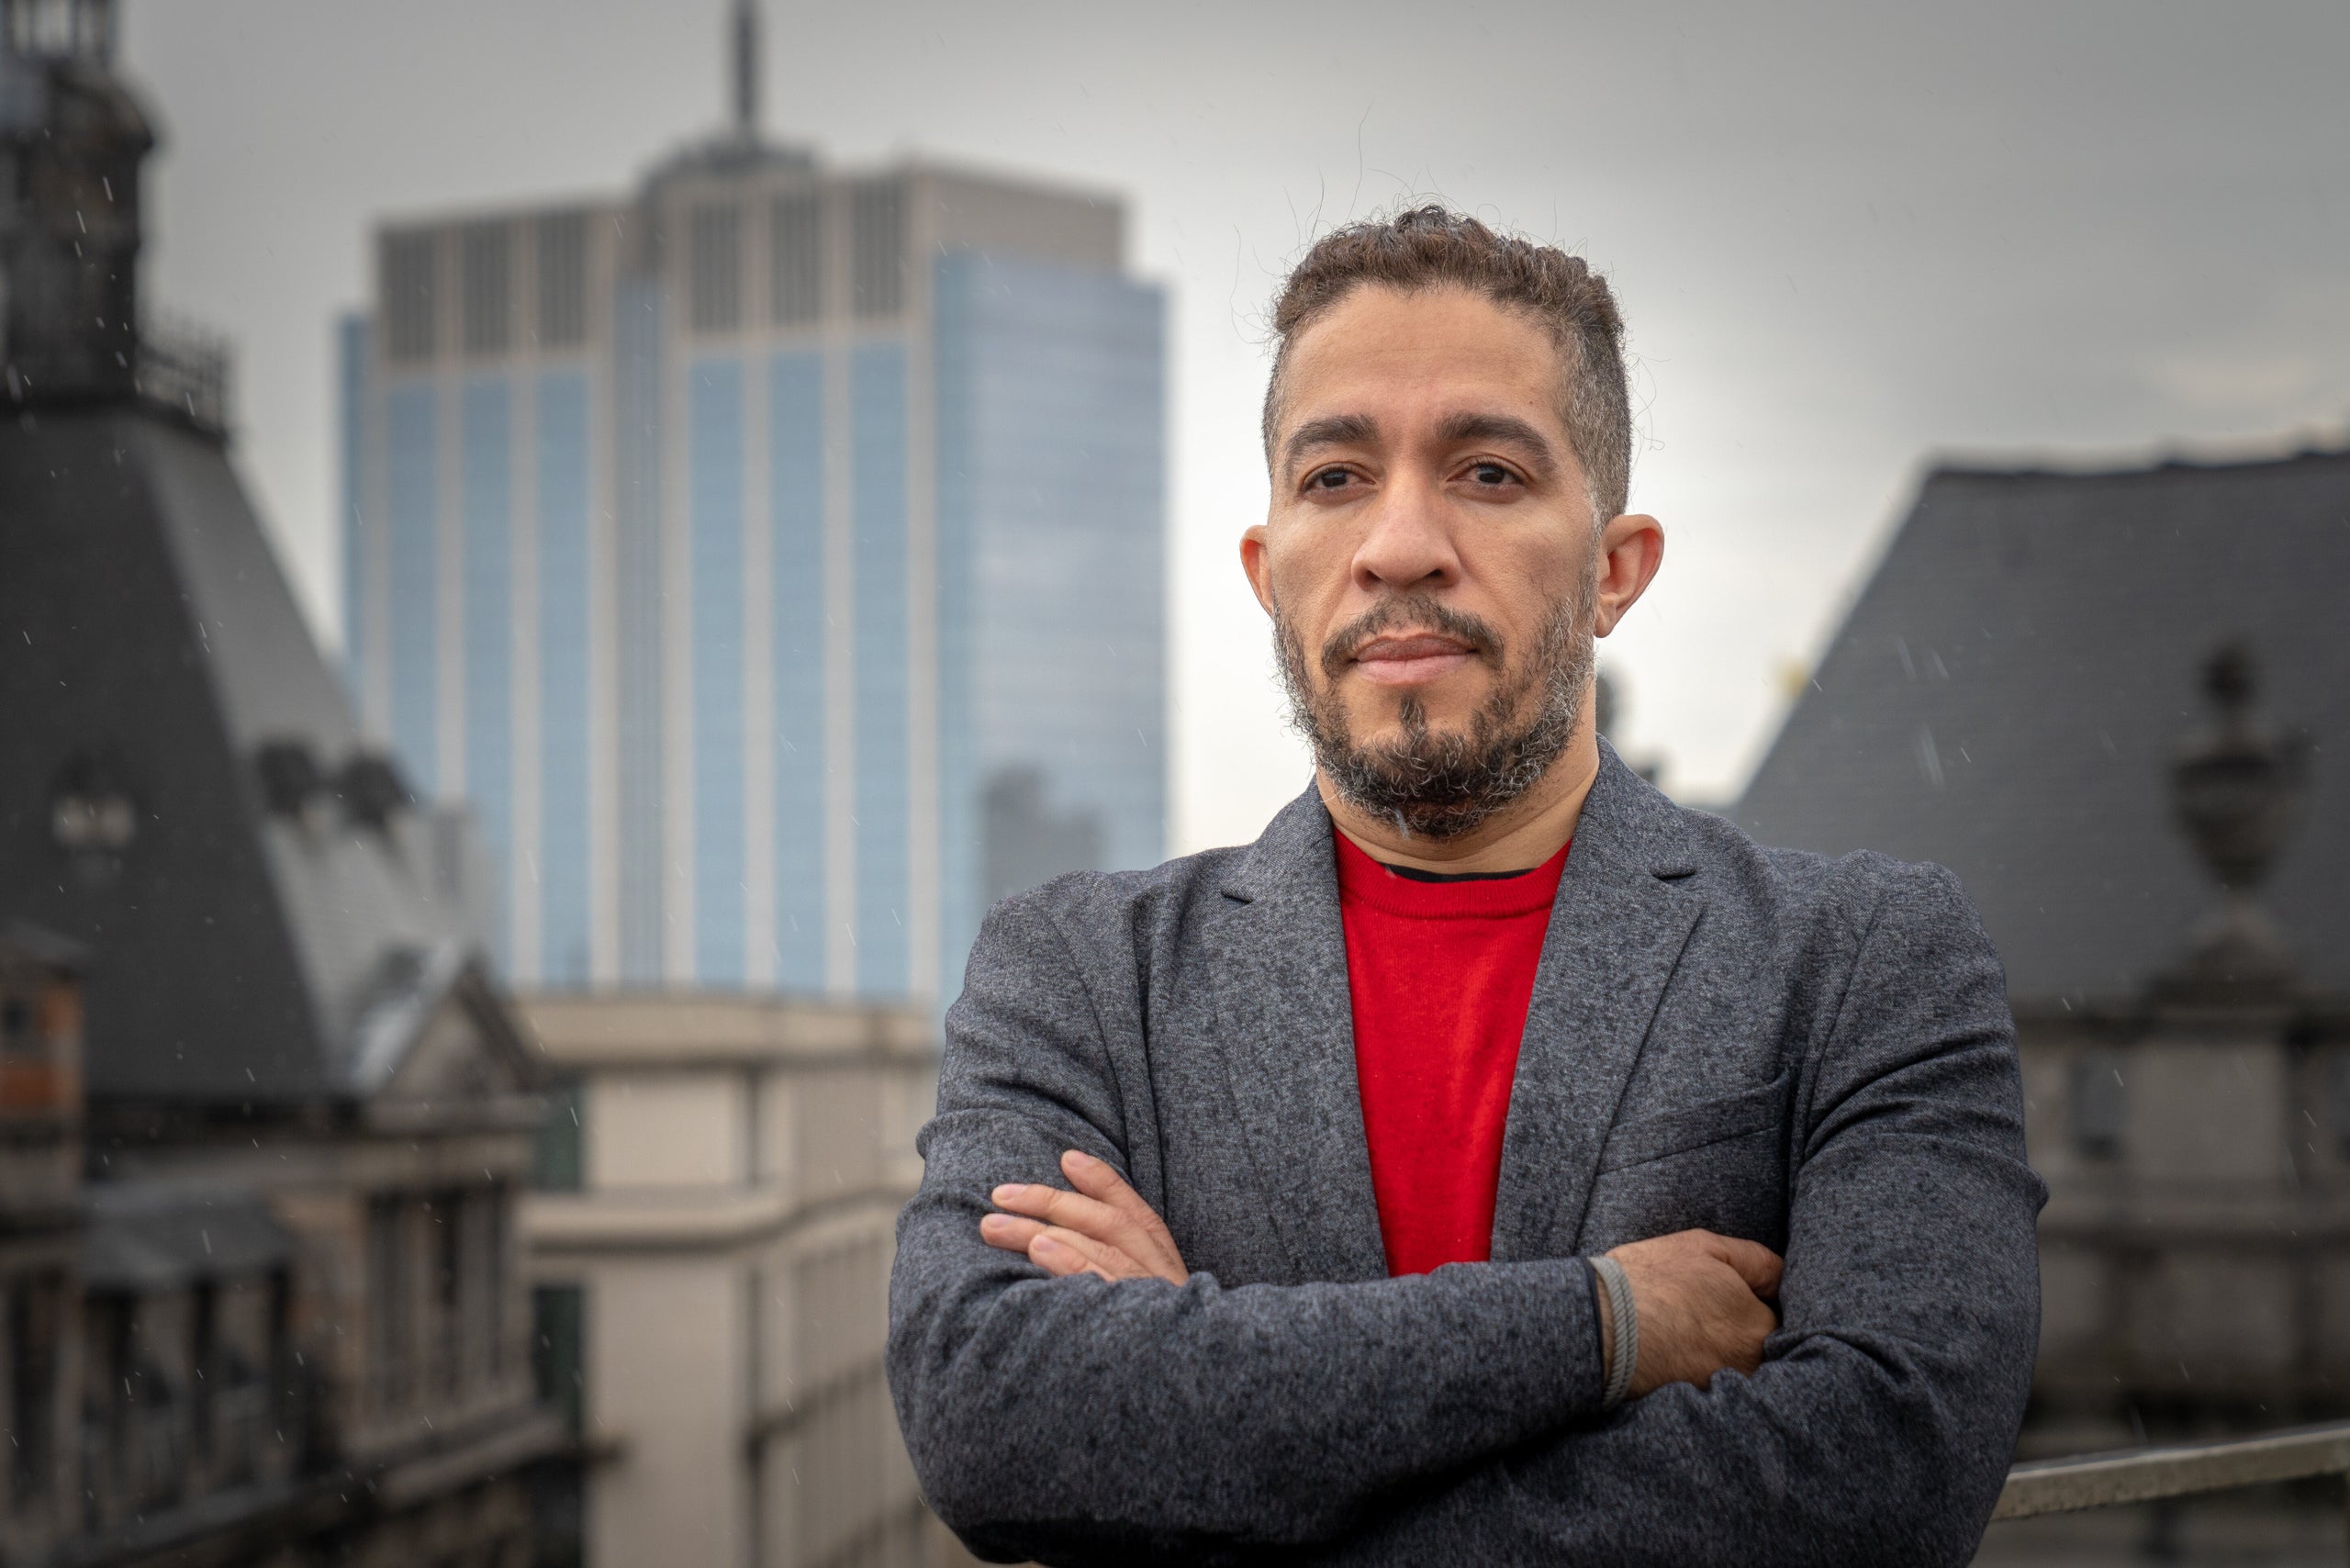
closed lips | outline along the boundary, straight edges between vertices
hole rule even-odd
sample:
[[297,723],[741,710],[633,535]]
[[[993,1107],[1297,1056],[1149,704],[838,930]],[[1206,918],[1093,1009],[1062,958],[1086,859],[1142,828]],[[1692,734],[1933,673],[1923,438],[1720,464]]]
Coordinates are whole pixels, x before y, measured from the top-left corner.
[[1449,671],[1477,656],[1470,646],[1458,639],[1432,633],[1398,637],[1379,637],[1356,653],[1353,663],[1369,678],[1384,682],[1408,682],[1428,679]]

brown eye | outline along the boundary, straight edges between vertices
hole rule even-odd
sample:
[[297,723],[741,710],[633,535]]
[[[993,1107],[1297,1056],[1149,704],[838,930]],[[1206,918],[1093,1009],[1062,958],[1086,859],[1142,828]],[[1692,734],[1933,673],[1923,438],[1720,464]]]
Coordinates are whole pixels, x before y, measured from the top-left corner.
[[1326,489],[1335,489],[1342,487],[1348,482],[1350,476],[1345,469],[1331,468],[1316,472],[1308,481],[1309,487]]
[[1483,463],[1472,465],[1471,473],[1476,483],[1483,486],[1499,486],[1510,482],[1514,476],[1508,469],[1498,464]]

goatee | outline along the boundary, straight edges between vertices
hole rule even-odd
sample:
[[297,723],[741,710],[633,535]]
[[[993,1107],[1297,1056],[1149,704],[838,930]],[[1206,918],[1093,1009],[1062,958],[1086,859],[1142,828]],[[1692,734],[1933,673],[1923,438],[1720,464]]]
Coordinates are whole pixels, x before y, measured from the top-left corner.
[[[1275,603],[1274,617],[1277,645],[1293,726],[1310,742],[1319,769],[1350,804],[1390,820],[1405,834],[1440,842],[1466,834],[1519,798],[1541,778],[1571,741],[1596,665],[1593,624],[1597,582],[1588,577],[1572,598],[1555,606],[1536,646],[1514,668],[1506,645],[1489,623],[1416,593],[1385,600],[1329,638],[1321,654],[1319,684],[1313,679],[1302,639]],[[1401,736],[1376,743],[1357,743],[1336,688],[1356,649],[1381,632],[1401,627],[1426,628],[1460,640],[1498,673],[1493,691],[1462,730],[1432,731],[1418,695],[1405,695],[1400,706]]]

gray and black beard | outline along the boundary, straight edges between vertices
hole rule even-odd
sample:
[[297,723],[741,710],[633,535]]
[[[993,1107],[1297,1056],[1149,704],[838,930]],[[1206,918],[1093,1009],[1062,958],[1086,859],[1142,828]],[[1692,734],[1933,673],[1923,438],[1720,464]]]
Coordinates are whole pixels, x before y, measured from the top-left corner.
[[[1312,680],[1302,639],[1275,604],[1276,638],[1292,725],[1313,746],[1317,766],[1345,799],[1360,810],[1392,819],[1404,834],[1442,842],[1464,834],[1520,797],[1539,780],[1570,743],[1595,669],[1595,581],[1587,581],[1582,591],[1556,607],[1534,651],[1514,669],[1502,639],[1487,622],[1416,594],[1386,600],[1331,637],[1321,653],[1321,682]],[[1419,697],[1405,695],[1398,713],[1404,734],[1395,740],[1366,745],[1354,740],[1336,686],[1356,649],[1381,632],[1402,627],[1422,627],[1461,640],[1500,673],[1494,689],[1463,731],[1431,731]]]

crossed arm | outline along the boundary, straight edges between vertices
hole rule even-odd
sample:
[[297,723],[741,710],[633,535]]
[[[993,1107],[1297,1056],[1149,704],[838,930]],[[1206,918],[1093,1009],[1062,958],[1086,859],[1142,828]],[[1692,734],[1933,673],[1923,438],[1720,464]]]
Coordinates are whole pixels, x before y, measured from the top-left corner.
[[[1627,1397],[1637,1398],[1668,1383],[1687,1383],[1703,1389],[1718,1371],[1756,1372],[1777,1317],[1768,1303],[1777,1293],[1784,1260],[1758,1243],[1701,1230],[1688,1230],[1618,1247],[1608,1253],[1627,1271],[1638,1316],[1637,1361]],[[990,1196],[1000,1211],[982,1216],[979,1232],[988,1245],[1024,1256],[1056,1278],[1085,1273],[1106,1282],[1159,1280],[1181,1287],[1191,1274],[1167,1226],[1107,1161],[1072,1148],[1059,1161],[1070,1189],[1030,1183],[1001,1183]],[[1600,1294],[1597,1352],[1600,1366],[1611,1364],[1617,1330],[1605,1294]]]
[[[2000,975],[1978,926],[1944,874],[1896,888],[1862,944],[1840,1009],[1820,1037],[1791,1206],[1780,1323],[1757,1363],[1713,1346],[1729,1375],[1702,1375],[1707,1337],[1649,1325],[1681,1268],[1735,1284],[1756,1314],[1768,1272],[1718,1255],[1633,1272],[1643,1333],[1694,1357],[1682,1372],[1642,1355],[1641,1395],[1604,1415],[1592,1296],[1581,1259],[1453,1266],[1421,1278],[1225,1289],[1211,1274],[1186,1274],[1158,1218],[1068,1149],[1131,1170],[1121,1103],[1091,1010],[1057,1012],[1052,998],[1083,992],[1047,917],[1018,905],[991,918],[954,1016],[939,1116],[924,1133],[924,1187],[901,1221],[889,1361],[901,1426],[931,1504],[982,1553],[1058,1562],[1311,1560],[1337,1562],[1959,1562],[1970,1554],[2012,1450],[2036,1332],[2035,1181],[2021,1162],[2020,1107]],[[996,1189],[1056,1186],[1058,1177],[1097,1210]]]

